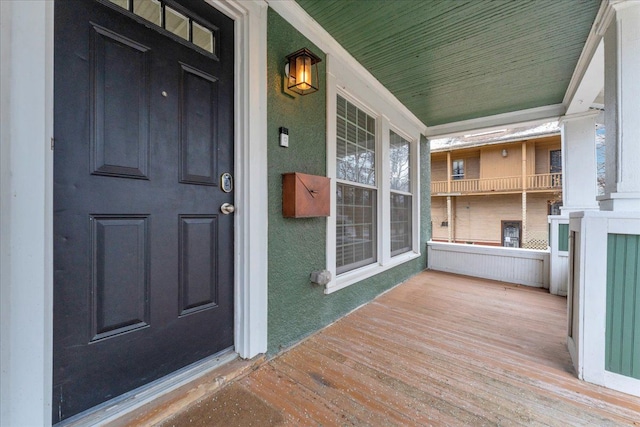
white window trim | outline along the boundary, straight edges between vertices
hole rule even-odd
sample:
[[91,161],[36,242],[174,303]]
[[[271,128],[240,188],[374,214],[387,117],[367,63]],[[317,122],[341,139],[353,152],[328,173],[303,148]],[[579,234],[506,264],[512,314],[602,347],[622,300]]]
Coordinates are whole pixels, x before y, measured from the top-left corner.
[[[388,95],[382,92],[373,90],[369,84],[362,78],[360,70],[356,70],[336,56],[327,53],[327,88],[326,92],[327,114],[327,174],[331,179],[331,204],[330,215],[327,222],[327,245],[326,250],[327,270],[331,272],[332,279],[325,287],[325,294],[329,294],[365,279],[376,275],[420,256],[420,222],[419,147],[421,128],[411,117],[388,101]],[[336,99],[338,94],[376,119],[376,182],[378,202],[377,213],[377,261],[369,265],[336,275],[336,185],[337,181],[336,160],[337,151],[336,142],[336,118],[337,112]],[[410,142],[411,152],[412,234],[412,250],[395,256],[391,258],[390,234],[389,134],[391,130]]]
[[[391,259],[395,259],[410,252],[420,255],[420,231],[419,227],[420,223],[420,178],[419,169],[420,165],[419,158],[420,137],[416,140],[391,123],[387,133],[387,138],[390,136],[388,131],[392,131],[410,143],[410,192],[389,189],[389,193],[402,194],[407,195],[412,197],[412,247],[409,251],[393,256],[390,255]],[[388,241],[390,242],[390,227],[385,227],[389,235]],[[390,224],[390,201],[389,204],[389,219],[387,224]],[[387,168],[389,166],[389,157],[386,161]],[[390,186],[388,178],[386,184]],[[386,145],[389,146],[389,140]],[[386,151],[388,157],[389,151]]]

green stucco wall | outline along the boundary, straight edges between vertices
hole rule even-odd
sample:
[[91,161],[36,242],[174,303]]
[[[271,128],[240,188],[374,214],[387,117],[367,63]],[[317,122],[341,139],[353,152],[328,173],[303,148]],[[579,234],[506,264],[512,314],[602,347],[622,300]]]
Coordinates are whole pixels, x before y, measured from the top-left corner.
[[[309,282],[309,275],[312,271],[326,269],[326,218],[292,219],[282,217],[282,174],[292,171],[326,176],[326,102],[325,55],[321,50],[298,32],[273,10],[268,10],[267,62],[268,84],[268,196],[269,202],[268,219],[269,257],[268,344],[268,353],[272,355],[290,346],[388,289],[424,269],[426,265],[426,242],[429,238],[430,216],[430,198],[423,192],[421,199],[422,224],[421,237],[422,257],[329,295],[323,294],[323,288]],[[283,91],[283,73],[285,56],[305,46],[324,59],[319,65],[320,77],[320,91],[306,96],[291,96]],[[421,189],[429,189],[429,145],[424,138],[421,142]],[[279,147],[278,130],[281,126],[289,128],[289,148]]]

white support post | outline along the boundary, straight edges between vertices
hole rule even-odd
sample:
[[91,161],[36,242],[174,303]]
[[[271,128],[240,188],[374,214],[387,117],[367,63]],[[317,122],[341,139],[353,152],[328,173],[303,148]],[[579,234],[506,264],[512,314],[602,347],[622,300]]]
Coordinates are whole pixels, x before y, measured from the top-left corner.
[[596,174],[597,169],[595,143],[596,133],[596,121],[599,111],[591,111],[589,112],[566,116],[561,119],[562,141],[563,186],[563,204],[561,208],[562,216],[568,217],[569,212],[594,210],[598,210]]
[[[636,327],[633,322],[621,321],[608,323],[606,319],[616,319],[638,316],[640,312],[633,304],[634,292],[624,296],[631,300],[631,310],[612,299],[621,288],[638,285],[627,277],[627,273],[637,268],[630,260],[620,264],[618,257],[626,257],[624,250],[619,254],[608,247],[608,243],[615,240],[635,239],[640,233],[640,169],[637,164],[640,154],[638,139],[640,131],[640,80],[636,77],[640,65],[640,1],[617,0],[608,4],[607,18],[600,25],[599,33],[604,34],[605,60],[606,183],[604,196],[599,198],[601,211],[574,212],[570,213],[570,252],[568,308],[571,328],[567,342],[578,376],[584,380],[631,394],[640,396],[640,379],[625,367],[616,366],[614,361],[623,357],[627,360],[638,360],[639,351],[629,343],[628,335],[633,336]],[[622,337],[620,343],[607,339],[613,335]],[[589,151],[594,149],[594,141],[588,141]],[[591,186],[596,177],[590,172],[589,178]],[[617,276],[608,274],[614,267]],[[581,160],[577,167],[586,169]],[[570,156],[575,149],[569,148]]]
[[640,169],[637,164],[640,157],[640,144],[638,140],[640,133],[640,80],[637,75],[640,64],[640,35],[638,31],[640,27],[640,2],[634,1],[614,3],[615,15],[605,34],[605,113],[606,135],[606,177],[605,196],[600,199],[601,209],[607,211],[629,211],[640,212]]
[[452,210],[453,209],[452,202],[453,204],[452,198],[451,196],[447,196],[447,214],[448,242],[451,243],[453,242],[453,232],[454,222]]
[[599,114],[598,110],[565,116],[560,120],[561,130],[563,183],[563,205],[561,209],[561,215],[552,215],[547,218],[550,225],[550,290],[551,294],[566,295],[568,287],[568,252],[561,249],[559,226],[569,224],[569,213],[580,211],[598,211],[596,175],[597,164],[595,147],[596,127],[596,119]]
[[447,213],[448,242],[451,243],[453,242],[455,237],[454,230],[453,200],[450,194],[452,190],[452,165],[451,152],[448,150],[447,155]]
[[521,183],[522,193],[521,197],[522,207],[522,224],[520,240],[520,247],[526,247],[528,242],[527,221],[527,144],[524,140],[521,145]]

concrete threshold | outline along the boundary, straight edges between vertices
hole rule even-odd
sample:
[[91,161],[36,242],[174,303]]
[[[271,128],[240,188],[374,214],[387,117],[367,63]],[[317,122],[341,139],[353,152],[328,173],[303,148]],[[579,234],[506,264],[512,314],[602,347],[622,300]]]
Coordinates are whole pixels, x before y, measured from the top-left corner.
[[248,360],[240,359],[233,350],[227,350],[196,363],[111,401],[59,423],[54,427],[98,426],[111,427],[138,426],[151,426],[158,425],[206,397],[216,392],[234,380],[240,378],[258,368],[267,359],[263,354]]
[[249,360],[243,360],[237,357],[233,360],[224,364],[170,392],[165,394],[109,423],[103,425],[109,427],[140,426],[154,426],[160,424],[194,404],[218,391],[226,385],[258,368],[266,359],[264,354]]

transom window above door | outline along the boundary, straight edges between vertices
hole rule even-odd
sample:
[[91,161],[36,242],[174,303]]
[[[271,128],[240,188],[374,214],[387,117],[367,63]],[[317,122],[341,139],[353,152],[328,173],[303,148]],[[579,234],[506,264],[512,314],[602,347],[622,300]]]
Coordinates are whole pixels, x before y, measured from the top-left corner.
[[199,23],[185,13],[180,11],[176,7],[172,7],[160,0],[107,0],[110,2],[161,28],[207,52],[216,55],[216,50],[215,46],[216,38],[216,33],[214,29],[208,28],[203,23]]

